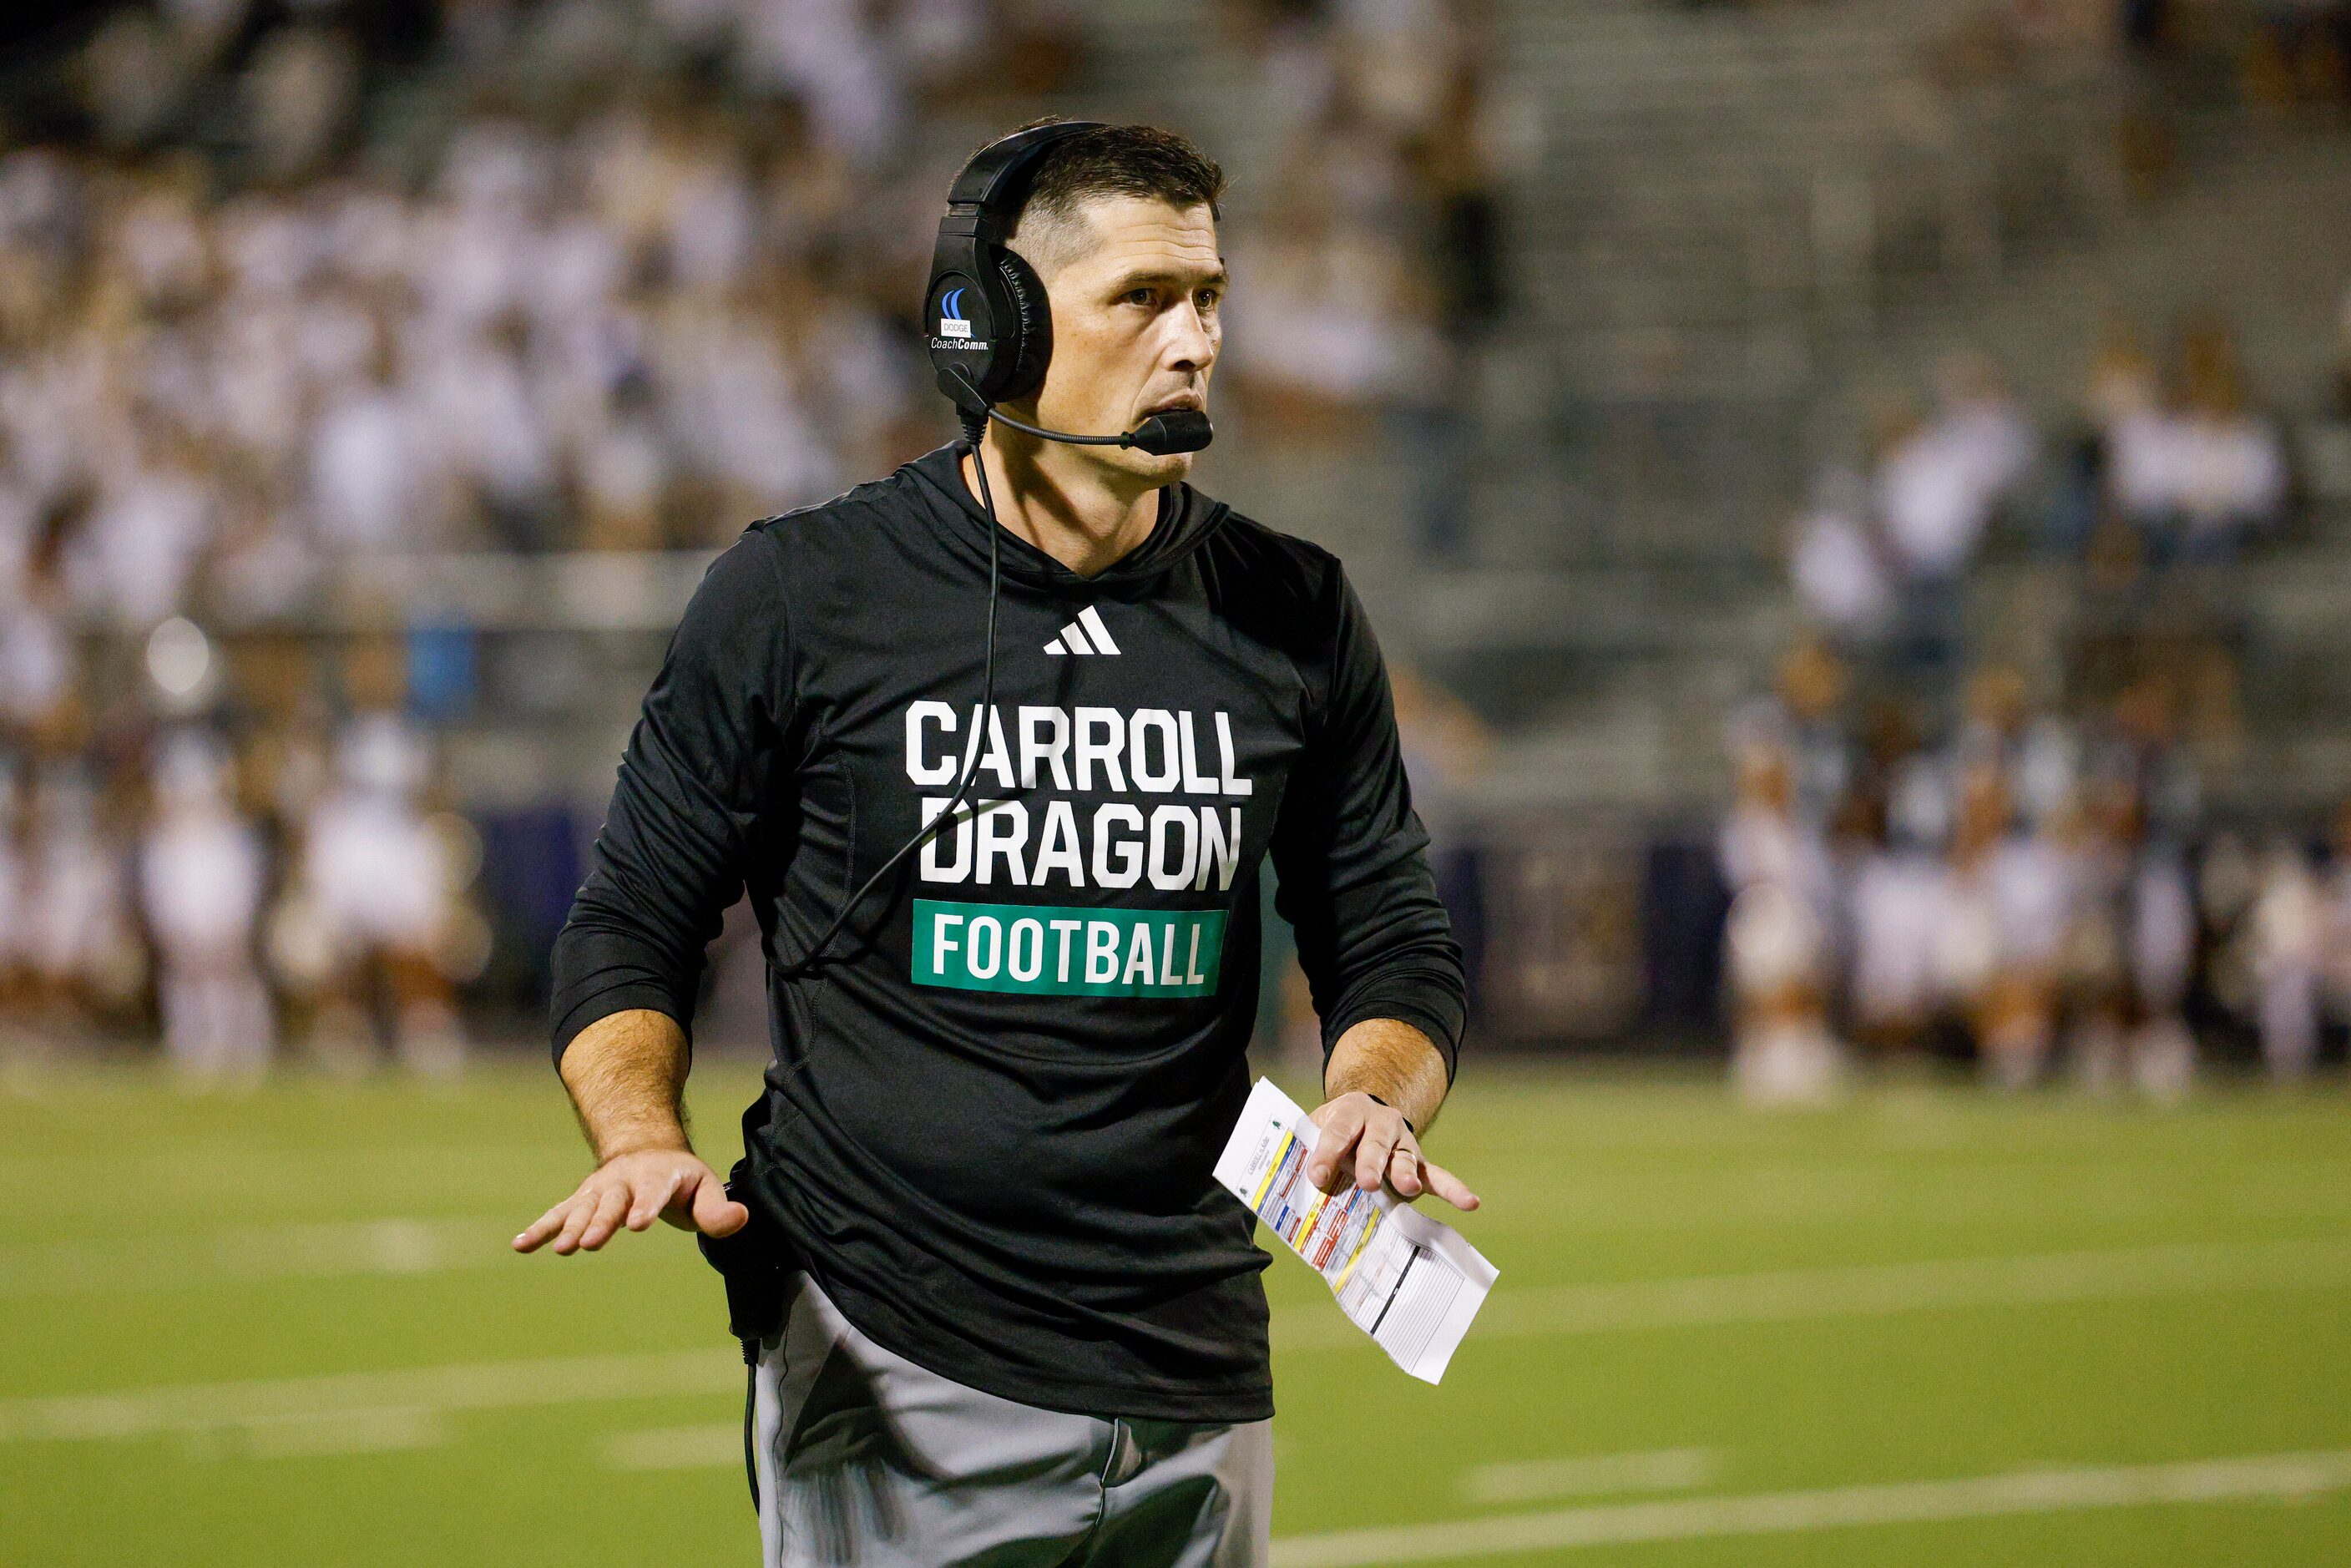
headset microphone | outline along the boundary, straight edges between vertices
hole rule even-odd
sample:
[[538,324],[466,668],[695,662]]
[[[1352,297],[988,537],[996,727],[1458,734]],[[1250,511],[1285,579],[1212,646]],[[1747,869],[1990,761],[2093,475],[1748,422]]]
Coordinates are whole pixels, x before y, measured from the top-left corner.
[[1098,444],[1136,448],[1157,455],[1193,452],[1206,448],[1213,439],[1212,423],[1203,411],[1177,410],[1150,416],[1133,431],[1115,436],[1089,436],[1049,430],[1017,419],[990,405],[987,416],[1040,438],[1072,444]]

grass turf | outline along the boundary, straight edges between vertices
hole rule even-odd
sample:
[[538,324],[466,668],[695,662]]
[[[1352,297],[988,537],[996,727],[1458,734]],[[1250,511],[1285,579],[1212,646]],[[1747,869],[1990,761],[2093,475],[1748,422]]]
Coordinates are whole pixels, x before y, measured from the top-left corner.
[[[2241,1496],[2090,1507],[2065,1475],[1988,1515],[1930,1489],[1823,1520],[1801,1500],[1769,1531],[1707,1500],[2351,1448],[2351,1105],[2225,1092],[2168,1113],[2059,1096],[2003,1101],[1929,1087],[1885,1087],[1824,1113],[1746,1113],[1710,1081],[1484,1070],[1468,1074],[1433,1143],[1489,1200],[1462,1228],[1501,1268],[1499,1290],[1440,1389],[1411,1383],[1347,1330],[1311,1274],[1285,1255],[1267,1275],[1278,1318],[1277,1531],[1287,1563],[1408,1561],[1660,1564],[2339,1563],[2351,1560],[2351,1489],[2284,1479]],[[290,1079],[248,1099],[186,1098],[146,1073],[61,1071],[10,1080],[0,1098],[0,1563],[32,1564],[749,1563],[757,1554],[739,1460],[740,1362],[723,1332],[718,1288],[682,1234],[662,1228],[588,1258],[512,1257],[504,1239],[577,1181],[584,1159],[557,1083],[542,1067],[489,1065],[453,1092]],[[712,1062],[693,1086],[706,1154],[723,1169],[751,1071]],[[1532,1549],[1496,1551],[1495,1518],[1535,1520]],[[1437,1522],[1459,1555],[1403,1528]]]

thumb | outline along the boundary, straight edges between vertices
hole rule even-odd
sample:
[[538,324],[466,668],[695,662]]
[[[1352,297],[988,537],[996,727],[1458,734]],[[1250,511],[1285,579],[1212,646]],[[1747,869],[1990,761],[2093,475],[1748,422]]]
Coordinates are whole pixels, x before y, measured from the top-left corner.
[[713,1172],[704,1176],[696,1185],[692,1197],[691,1214],[692,1228],[716,1239],[730,1236],[743,1228],[749,1219],[748,1207],[726,1197],[723,1185]]

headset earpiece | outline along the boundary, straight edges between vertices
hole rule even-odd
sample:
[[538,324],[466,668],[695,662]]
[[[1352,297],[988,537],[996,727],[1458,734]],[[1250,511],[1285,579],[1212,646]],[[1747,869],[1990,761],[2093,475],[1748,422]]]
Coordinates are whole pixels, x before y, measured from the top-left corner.
[[1031,267],[1018,254],[1008,249],[998,252],[998,274],[1008,304],[991,370],[1001,370],[1001,383],[992,391],[991,401],[1005,402],[1023,398],[1041,386],[1052,350],[1051,315],[1047,289]]
[[967,413],[985,416],[989,405],[1031,392],[1042,382],[1052,348],[1050,306],[1044,287],[1031,267],[1006,245],[1027,186],[1026,177],[1052,144],[1100,127],[1097,121],[1062,121],[1014,133],[978,151],[956,177],[939,228],[924,308],[926,340],[937,386]]

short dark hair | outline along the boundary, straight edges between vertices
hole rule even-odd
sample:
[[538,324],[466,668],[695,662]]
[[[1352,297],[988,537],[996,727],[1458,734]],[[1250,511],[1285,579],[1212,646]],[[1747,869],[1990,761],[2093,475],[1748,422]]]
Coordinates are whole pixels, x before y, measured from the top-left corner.
[[[1160,200],[1180,208],[1207,204],[1214,220],[1220,220],[1219,202],[1228,180],[1222,167],[1180,134],[1146,125],[1107,125],[1074,134],[1052,145],[1033,167],[1013,230],[1014,247],[1042,274],[1076,258],[1071,242],[1077,237],[1079,209],[1086,200],[1102,196],[1127,196]],[[1062,122],[1067,117],[1055,115],[1030,121],[1018,130]],[[1028,244],[1020,244],[1022,225],[1029,225]]]

